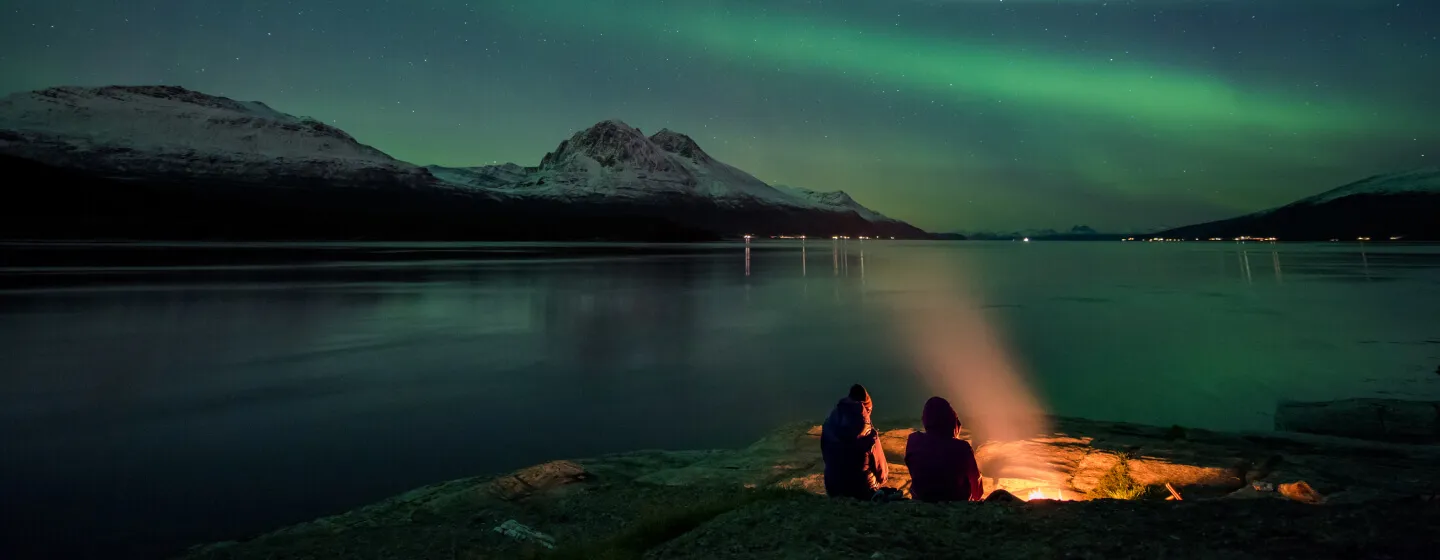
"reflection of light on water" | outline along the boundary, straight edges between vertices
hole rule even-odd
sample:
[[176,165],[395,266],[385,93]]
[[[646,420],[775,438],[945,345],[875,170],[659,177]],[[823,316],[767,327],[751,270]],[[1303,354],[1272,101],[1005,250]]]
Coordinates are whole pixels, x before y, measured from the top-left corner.
[[862,289],[862,295],[864,294],[863,289],[866,285],[865,270],[865,258],[864,243],[865,237],[860,237],[860,243],[859,260]]
[[1366,253],[1364,241],[1368,241],[1370,238],[1360,238],[1360,245],[1363,269],[1367,280],[1370,280],[1370,272],[1368,266],[1368,257]]
[[807,268],[808,264],[805,241],[802,235],[802,277],[808,276]]
[[751,276],[751,251],[750,242],[751,236],[747,235],[745,237],[745,276]]

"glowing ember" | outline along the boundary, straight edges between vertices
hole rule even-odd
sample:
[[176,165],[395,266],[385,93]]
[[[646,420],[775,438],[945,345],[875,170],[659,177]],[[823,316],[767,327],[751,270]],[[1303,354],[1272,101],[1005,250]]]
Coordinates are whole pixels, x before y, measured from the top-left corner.
[[1034,489],[1027,496],[1026,501],[1041,500],[1065,500],[1063,494],[1063,490],[1057,490],[1055,497],[1046,496],[1043,490],[1039,489]]

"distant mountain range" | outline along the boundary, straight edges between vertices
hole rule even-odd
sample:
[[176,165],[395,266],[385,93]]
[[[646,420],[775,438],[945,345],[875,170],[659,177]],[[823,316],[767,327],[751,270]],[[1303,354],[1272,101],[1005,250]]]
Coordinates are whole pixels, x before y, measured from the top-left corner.
[[1028,238],[1035,240],[1112,240],[1129,237],[1192,240],[1251,238],[1274,238],[1284,241],[1317,241],[1366,239],[1376,241],[1440,241],[1440,169],[1431,168],[1370,177],[1282,206],[1229,219],[1175,228],[1153,233],[1099,233],[1086,226],[1074,226],[1068,232],[1047,229],[1006,232],[961,232],[935,235],[941,239],[1008,240]]
[[820,192],[766,183],[705,153],[691,137],[667,129],[648,136],[620,121],[603,121],[564,140],[536,166],[423,167],[400,161],[323,122],[281,113],[260,102],[243,102],[171,86],[60,87],[12,95],[0,100],[0,172],[9,178],[0,215],[0,236],[12,238],[539,239],[704,239],[748,234],[860,235],[926,238],[924,231],[864,207],[842,192]]
[[[1105,234],[1081,225],[1067,231],[959,232],[934,236],[863,206],[843,192],[823,192],[766,183],[707,154],[691,137],[665,129],[648,136],[620,121],[604,121],[570,136],[532,168],[513,164],[471,167],[419,166],[400,161],[323,122],[282,113],[260,102],[243,102],[171,86],[57,87],[0,98],[0,170],[11,187],[0,193],[0,238],[296,239],[609,239],[692,240],[743,235],[890,236],[901,238],[1110,240],[1128,234]],[[1440,170],[1427,169],[1372,177],[1280,207],[1225,220],[1171,229],[1146,237],[1193,238],[1275,237],[1283,240],[1374,239],[1440,240]]]
[[989,231],[981,231],[959,232],[937,235],[943,239],[994,240],[1020,240],[1024,239],[1041,240],[1116,240],[1126,236],[1122,234],[1101,233],[1086,225],[1076,225],[1066,231],[1061,231],[1053,229],[1034,229],[1003,232]]
[[1270,237],[1293,241],[1355,240],[1359,238],[1378,240],[1440,240],[1440,169],[1433,168],[1371,177],[1282,206],[1229,219],[1177,228],[1153,234],[1149,237],[1192,239],[1251,237]]

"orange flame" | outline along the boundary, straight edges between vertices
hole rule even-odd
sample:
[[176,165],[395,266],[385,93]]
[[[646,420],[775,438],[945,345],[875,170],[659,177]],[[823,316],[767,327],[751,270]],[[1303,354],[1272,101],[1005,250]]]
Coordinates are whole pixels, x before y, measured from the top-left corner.
[[1051,500],[1066,501],[1062,490],[1057,490],[1056,497],[1050,497],[1046,496],[1043,490],[1038,488],[1031,490],[1025,501],[1042,500]]

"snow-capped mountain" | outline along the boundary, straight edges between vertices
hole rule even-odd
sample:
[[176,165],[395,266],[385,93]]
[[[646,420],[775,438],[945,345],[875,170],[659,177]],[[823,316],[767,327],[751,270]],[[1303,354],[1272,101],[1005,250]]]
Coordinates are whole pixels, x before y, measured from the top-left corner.
[[231,181],[272,181],[279,176],[313,180],[399,179],[413,181],[423,178],[422,171],[359,142],[338,128],[314,120],[281,113],[260,102],[242,102],[170,86],[114,86],[97,88],[59,87],[11,95],[0,100],[0,152],[61,167],[88,171],[105,176],[128,178],[181,175],[189,177],[220,178]]
[[[924,234],[917,229],[866,208],[842,192],[823,193],[794,187],[772,186],[739,169],[712,158],[689,136],[666,129],[647,137],[641,131],[617,120],[607,120],[578,132],[543,157],[537,167],[524,167],[514,164],[465,168],[426,167],[434,176],[453,187],[521,199],[555,200],[575,204],[623,205],[644,209],[667,207],[677,209],[702,225],[735,234],[744,230],[725,227],[725,223],[783,233],[802,233],[819,228],[842,232],[847,228],[910,237]],[[818,226],[816,218],[849,221],[853,225]],[[750,215],[779,214],[764,220],[736,218],[736,211]]]
[[[803,204],[742,171],[710,158],[689,137],[666,130],[647,138],[641,131],[619,121],[609,120],[578,132],[543,157],[538,167],[521,168],[512,164],[458,170],[435,166],[427,168],[443,180],[456,180],[458,185],[498,190],[510,195],[595,203],[649,202],[703,199],[717,204],[730,206],[758,203],[790,208],[805,208]],[[684,151],[687,155],[671,151],[666,148]]]
[[647,138],[640,130],[618,121],[610,119],[578,132],[543,157],[538,167],[527,168],[512,164],[466,168],[426,167],[438,178],[465,188],[488,189],[515,196],[554,198],[572,201],[610,202],[691,199],[710,201],[722,206],[764,205],[790,209],[855,212],[870,221],[892,221],[861,206],[843,192],[822,193],[790,187],[771,186],[741,170],[714,159],[686,135],[665,129]]
[[1354,196],[1379,195],[1440,194],[1440,168],[1428,168],[1399,173],[1372,176],[1293,203],[1292,205],[1319,205]]
[[1430,168],[1399,173],[1373,176],[1282,206],[1230,219],[1183,227],[1155,234],[1159,237],[1189,238],[1275,237],[1285,240],[1352,240],[1362,237],[1374,239],[1440,240],[1440,169]]
[[47,175],[66,173],[75,180],[120,181],[103,188],[145,196],[194,197],[244,201],[298,216],[320,213],[353,215],[354,228],[404,212],[403,220],[421,220],[427,229],[440,222],[423,219],[438,212],[472,232],[482,229],[490,234],[521,225],[533,235],[550,235],[538,227],[562,218],[575,223],[552,229],[578,230],[584,221],[586,235],[609,229],[654,231],[703,230],[716,234],[783,233],[924,236],[924,232],[866,209],[844,194],[774,187],[705,153],[690,137],[665,129],[649,137],[620,121],[605,121],[573,134],[532,168],[513,164],[462,168],[420,167],[394,158],[325,123],[280,112],[258,101],[244,102],[170,86],[113,86],[96,88],[58,87],[0,98],[0,155],[12,166]]

